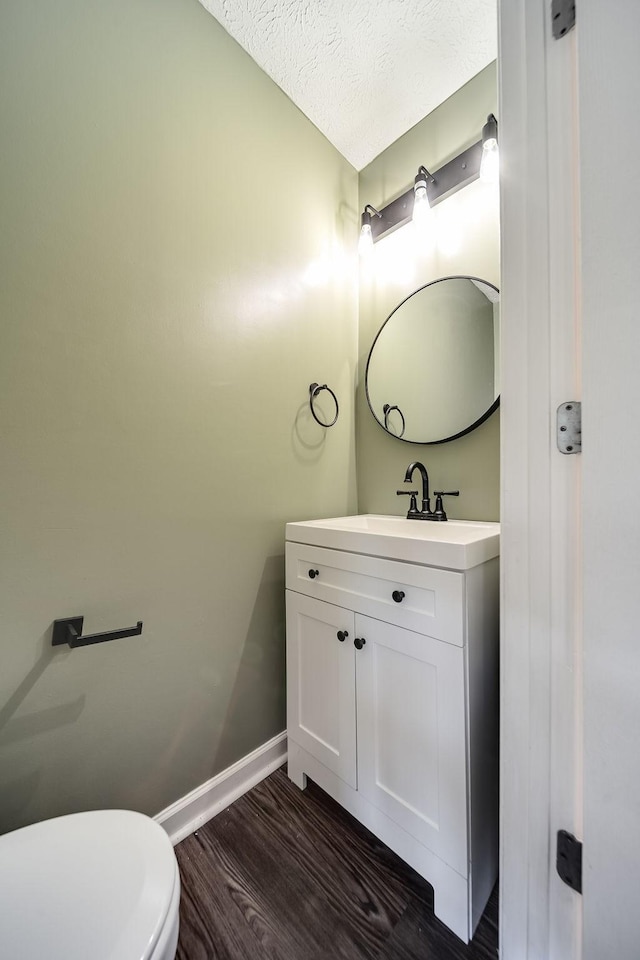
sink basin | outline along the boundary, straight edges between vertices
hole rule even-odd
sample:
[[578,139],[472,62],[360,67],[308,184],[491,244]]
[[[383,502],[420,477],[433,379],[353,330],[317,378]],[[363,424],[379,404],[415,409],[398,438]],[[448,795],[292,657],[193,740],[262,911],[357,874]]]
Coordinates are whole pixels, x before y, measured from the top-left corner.
[[500,523],[493,522],[449,520],[444,522],[409,520],[404,517],[376,515],[359,515],[355,516],[286,523],[286,539],[321,547],[458,570],[466,570],[499,555]]

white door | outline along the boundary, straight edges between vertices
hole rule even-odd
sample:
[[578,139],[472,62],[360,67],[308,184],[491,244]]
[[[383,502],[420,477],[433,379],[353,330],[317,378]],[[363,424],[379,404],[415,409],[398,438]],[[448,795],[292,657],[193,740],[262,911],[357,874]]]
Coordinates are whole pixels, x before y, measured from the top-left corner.
[[463,648],[367,617],[356,615],[356,633],[367,642],[356,654],[358,753],[358,789],[362,795],[463,876],[468,872],[466,793],[464,658]]
[[350,786],[356,789],[356,734],[354,616],[352,612],[329,603],[286,590],[287,674],[287,724],[289,737]]
[[[637,897],[640,883],[640,769],[637,733],[640,729],[640,521],[636,494],[640,464],[640,432],[634,420],[640,397],[640,268],[637,99],[640,88],[640,5],[634,0],[605,4],[596,0],[577,0],[577,27],[561,40],[551,39],[551,5],[545,0],[500,0],[500,36],[504,341],[503,345],[502,478],[503,537],[501,954],[503,960],[603,960],[636,960],[640,956]],[[584,841],[583,896],[563,885],[555,870],[556,831],[564,826]],[[565,457],[555,449],[555,407],[563,400],[583,400],[583,453]]]

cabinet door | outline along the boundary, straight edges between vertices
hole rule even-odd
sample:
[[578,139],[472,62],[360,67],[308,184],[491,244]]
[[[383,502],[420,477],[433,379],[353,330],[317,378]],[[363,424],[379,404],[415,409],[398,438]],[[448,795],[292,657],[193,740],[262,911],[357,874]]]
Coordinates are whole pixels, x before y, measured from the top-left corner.
[[[356,788],[356,742],[354,616],[351,611],[287,590],[287,724],[289,737],[350,786]],[[338,636],[339,631],[348,634],[342,642]]]
[[362,616],[356,616],[356,633],[366,639],[366,645],[356,653],[358,753],[358,789],[367,799],[448,864],[464,876],[468,873],[464,661],[463,649],[405,629]]

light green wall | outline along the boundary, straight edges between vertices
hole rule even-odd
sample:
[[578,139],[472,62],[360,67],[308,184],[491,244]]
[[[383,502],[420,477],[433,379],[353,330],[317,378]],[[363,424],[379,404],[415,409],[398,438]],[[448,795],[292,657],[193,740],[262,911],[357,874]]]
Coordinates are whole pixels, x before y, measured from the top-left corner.
[[[83,808],[120,806],[155,813],[284,728],[283,540],[285,520],[355,512],[354,394],[356,375],[357,294],[354,265],[344,260],[357,235],[357,173],[194,0],[3,0],[0,12],[0,262],[0,417],[2,530],[0,534],[0,829]],[[52,620],[81,613],[90,633],[144,620],[143,636],[73,651],[50,646]],[[310,418],[307,402],[310,381],[327,382],[338,394],[342,410],[337,426],[325,432]]]
[[[418,287],[441,277],[459,274],[477,276],[499,286],[499,214],[496,190],[477,181],[434,207],[439,243],[418,247],[411,223],[375,244],[372,258],[360,269],[359,378],[356,413],[358,503],[359,513],[401,514],[407,505],[395,493],[401,487],[406,467],[414,458],[424,462],[429,472],[432,489],[460,489],[460,500],[450,499],[445,506],[451,518],[499,520],[499,411],[469,435],[443,445],[422,445],[403,442],[386,434],[370,414],[364,391],[364,375],[369,348],[380,326],[397,304]],[[495,65],[489,66],[378,157],[359,174],[360,209],[367,203],[379,208],[407,189],[421,163],[433,171],[477,140],[489,112],[497,113],[497,90]]]

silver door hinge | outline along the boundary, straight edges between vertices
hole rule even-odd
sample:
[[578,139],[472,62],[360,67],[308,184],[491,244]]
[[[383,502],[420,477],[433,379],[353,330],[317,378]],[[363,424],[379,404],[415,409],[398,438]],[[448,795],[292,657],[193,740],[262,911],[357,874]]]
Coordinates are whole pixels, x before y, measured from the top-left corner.
[[566,35],[575,25],[576,17],[575,0],[552,0],[551,9],[552,34],[554,39],[559,39]]
[[557,435],[557,445],[560,452],[564,454],[573,454],[581,452],[582,447],[581,434],[581,401],[568,401],[560,405],[557,409],[556,419]]

